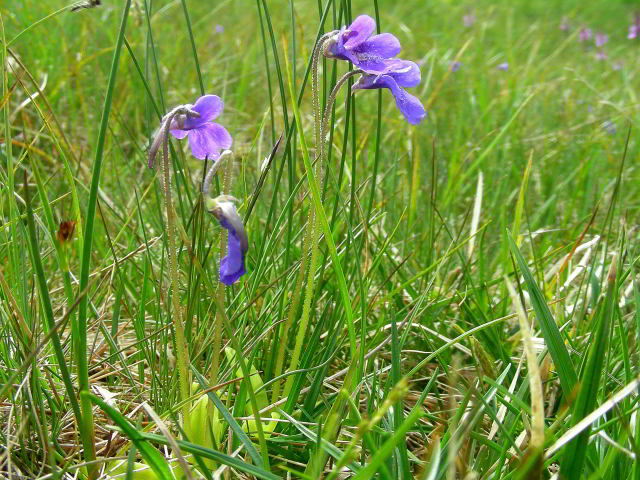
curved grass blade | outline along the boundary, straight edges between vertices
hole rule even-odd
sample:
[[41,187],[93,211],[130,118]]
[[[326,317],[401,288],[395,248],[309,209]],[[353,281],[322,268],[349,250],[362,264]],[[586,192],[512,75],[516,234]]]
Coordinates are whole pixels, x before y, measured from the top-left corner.
[[517,246],[510,233],[507,230],[507,237],[511,251],[513,254],[519,267],[530,294],[533,307],[544,338],[556,368],[561,385],[565,395],[568,397],[572,392],[577,383],[577,376],[560,332],[546,302],[543,294],[539,288]]
[[[587,359],[583,376],[581,380],[580,390],[572,414],[572,426],[576,425],[594,409],[596,401],[608,346],[614,312],[614,300],[616,289],[616,262],[614,258],[607,277],[608,286],[604,306],[600,311]],[[561,465],[561,474],[569,480],[576,480],[580,478],[582,471],[590,435],[590,426],[581,432],[577,438],[567,445]]]

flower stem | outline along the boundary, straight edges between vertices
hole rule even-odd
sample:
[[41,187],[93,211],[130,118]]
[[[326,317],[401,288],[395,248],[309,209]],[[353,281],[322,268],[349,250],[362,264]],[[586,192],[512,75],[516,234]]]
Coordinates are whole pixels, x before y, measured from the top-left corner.
[[[318,185],[322,185],[324,178],[324,146],[327,128],[328,118],[339,89],[350,76],[362,72],[358,70],[348,73],[340,79],[332,91],[325,109],[324,115],[321,122],[317,88],[317,65],[323,43],[332,33],[321,37],[314,52],[312,76],[313,108],[314,112],[316,152],[316,173]],[[320,228],[319,221],[315,213],[315,209],[311,204],[310,209],[306,240],[311,239],[311,257],[302,315],[291,361],[289,371],[297,369],[302,346],[308,325],[314,286],[316,264],[319,256],[319,248]],[[291,375],[287,379],[284,390],[284,396],[288,396],[291,390],[295,376]],[[301,268],[300,276],[304,274]],[[308,251],[304,250],[305,257]]]
[[[223,325],[223,313],[219,307],[224,305],[224,298],[225,286],[220,280],[216,291],[217,305],[215,323],[214,342],[212,348],[212,363],[210,373],[210,381],[212,385],[216,385],[220,362],[221,340]],[[226,194],[230,193],[231,187],[232,162],[229,160],[224,171],[222,193]],[[223,258],[226,253],[226,244],[227,236],[224,228],[220,228],[219,246],[220,258]],[[212,181],[208,172],[209,183]],[[222,160],[220,157],[216,163]]]
[[171,120],[171,115],[163,125],[165,130],[163,144],[163,173],[165,204],[167,216],[166,225],[168,244],[168,253],[170,268],[171,294],[172,315],[176,339],[176,355],[179,379],[180,401],[184,402],[182,407],[183,423],[188,418],[190,407],[187,401],[190,394],[188,371],[188,353],[186,347],[184,332],[181,315],[179,296],[176,242],[175,237],[176,233],[175,226],[176,218],[172,203],[168,148],[168,138]]

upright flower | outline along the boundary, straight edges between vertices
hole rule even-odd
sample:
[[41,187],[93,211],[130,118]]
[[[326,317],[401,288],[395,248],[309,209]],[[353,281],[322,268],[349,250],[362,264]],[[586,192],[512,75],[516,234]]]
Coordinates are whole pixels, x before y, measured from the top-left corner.
[[186,105],[192,110],[198,113],[199,117],[190,117],[186,115],[177,115],[170,124],[171,134],[178,139],[183,139],[186,135],[193,156],[199,159],[208,159],[214,161],[219,157],[221,151],[231,148],[232,138],[227,130],[219,124],[211,121],[223,112],[223,102],[217,95],[206,95],[199,98],[194,105]]
[[426,112],[420,101],[415,97],[405,91],[403,87],[407,88],[417,86],[420,82],[420,71],[418,66],[414,62],[397,59],[387,61],[387,68],[382,72],[376,75],[372,74],[364,73],[352,87],[352,90],[385,88],[389,89],[395,98],[397,108],[402,112],[406,119],[411,124],[417,124],[426,116]]
[[220,261],[220,281],[226,285],[231,285],[238,280],[241,276],[245,274],[245,256],[248,249],[248,238],[244,228],[243,222],[236,210],[234,203],[235,199],[230,196],[222,195],[214,199],[207,199],[207,210],[217,218],[221,226],[228,231],[228,240],[227,255]]

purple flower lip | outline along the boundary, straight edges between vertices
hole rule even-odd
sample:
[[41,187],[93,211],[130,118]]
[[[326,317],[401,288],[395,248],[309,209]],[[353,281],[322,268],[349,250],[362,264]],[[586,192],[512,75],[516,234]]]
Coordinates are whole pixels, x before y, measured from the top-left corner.
[[216,160],[220,155],[220,151],[229,149],[232,144],[232,138],[228,131],[221,125],[211,121],[219,116],[223,110],[223,102],[217,95],[206,95],[199,98],[193,106],[187,105],[200,116],[196,118],[184,115],[179,115],[172,120],[170,127],[171,134],[178,139],[182,139],[187,135],[190,148],[193,156],[202,160],[206,158],[210,160]]
[[420,83],[420,71],[418,66],[414,62],[397,59],[388,62],[387,70],[377,75],[364,73],[352,87],[353,91],[361,89],[371,89],[386,88],[390,90],[396,101],[397,108],[402,112],[406,119],[411,124],[419,124],[422,119],[426,116],[426,112],[419,99],[408,93],[403,89],[416,86]]
[[245,264],[245,256],[248,250],[248,239],[242,219],[238,214],[234,204],[235,198],[226,195],[222,195],[214,199],[207,199],[207,210],[217,218],[221,226],[228,231],[228,240],[227,255],[221,259],[219,273],[220,277],[220,281],[226,285],[231,285],[237,281],[240,277],[246,273]]
[[355,67],[371,74],[381,73],[386,67],[386,61],[396,56],[401,50],[400,42],[395,36],[389,33],[384,33],[371,36],[375,28],[375,20],[367,15],[359,15],[348,28],[344,27],[329,39],[324,45],[324,55],[328,57],[351,61]]

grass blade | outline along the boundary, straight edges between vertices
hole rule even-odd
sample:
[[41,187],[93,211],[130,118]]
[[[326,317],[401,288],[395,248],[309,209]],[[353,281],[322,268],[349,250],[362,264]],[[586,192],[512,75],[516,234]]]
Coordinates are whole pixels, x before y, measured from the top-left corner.
[[[131,0],[126,0],[122,15],[119,32],[114,50],[102,115],[96,150],[96,156],[94,160],[84,236],[79,290],[84,291],[88,284],[97,201],[106,134],[118,67]],[[78,337],[75,341],[78,373],[78,387],[81,393],[88,392],[89,385],[87,357],[87,316],[88,296],[83,296],[80,301],[78,316]],[[81,434],[85,455],[85,460],[90,461],[95,459],[95,448],[93,430],[93,419],[91,403],[88,397],[83,396],[81,402],[83,420]],[[97,470],[95,465],[90,465],[89,470],[91,478]]]
[[537,284],[530,271],[515,242],[507,230],[507,236],[510,248],[514,256],[522,274],[531,298],[531,302],[535,311],[544,339],[555,365],[562,388],[566,397],[569,397],[577,383],[577,376],[560,332],[546,302],[543,294]]

